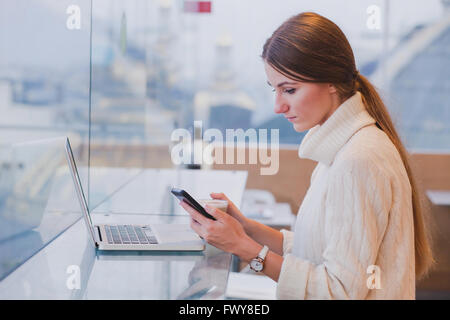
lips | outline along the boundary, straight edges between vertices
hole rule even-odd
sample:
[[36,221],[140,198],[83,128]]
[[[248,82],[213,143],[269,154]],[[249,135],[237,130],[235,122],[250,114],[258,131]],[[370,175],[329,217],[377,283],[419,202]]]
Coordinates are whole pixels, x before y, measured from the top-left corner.
[[288,117],[287,115],[285,118],[289,121],[291,121],[297,118],[295,117],[297,116]]

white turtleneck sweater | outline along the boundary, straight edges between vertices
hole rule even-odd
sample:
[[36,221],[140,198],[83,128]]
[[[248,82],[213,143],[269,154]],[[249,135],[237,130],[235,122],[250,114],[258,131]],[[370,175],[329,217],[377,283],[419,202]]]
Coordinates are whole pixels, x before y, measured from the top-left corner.
[[410,183],[399,153],[386,134],[375,125],[375,121],[366,111],[359,91],[343,103],[323,124],[310,129],[300,145],[299,157],[317,160],[318,164],[312,174],[311,184],[298,212],[294,231],[283,230],[283,262],[277,286],[277,299],[415,299],[415,269],[413,216]]

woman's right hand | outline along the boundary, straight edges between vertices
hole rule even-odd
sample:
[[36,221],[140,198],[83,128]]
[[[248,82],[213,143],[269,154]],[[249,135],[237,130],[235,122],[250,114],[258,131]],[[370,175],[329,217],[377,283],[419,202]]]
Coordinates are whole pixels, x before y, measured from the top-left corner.
[[269,245],[270,250],[278,254],[279,255],[283,255],[283,234],[279,231],[249,218],[245,216],[229,198],[223,193],[210,193],[210,196],[214,199],[220,200],[224,200],[228,201],[228,206],[227,213],[237,220],[242,226],[246,234],[252,239],[261,244]]
[[250,219],[247,218],[227,196],[223,193],[210,193],[210,195],[213,199],[222,200],[226,200],[228,203],[227,213],[229,214],[241,223],[241,224],[244,228],[245,231],[247,231],[247,227]]

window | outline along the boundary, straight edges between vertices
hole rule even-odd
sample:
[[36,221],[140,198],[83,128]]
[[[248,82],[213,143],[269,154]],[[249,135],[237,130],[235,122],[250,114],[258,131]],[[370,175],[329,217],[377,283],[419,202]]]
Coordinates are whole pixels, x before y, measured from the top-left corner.
[[91,209],[133,177],[129,176],[113,182],[104,193],[89,187],[102,175],[101,166],[131,166],[139,168],[152,165],[154,159],[130,153],[129,149],[150,146],[170,146],[172,131],[177,128],[187,128],[193,132],[193,120],[203,121],[203,128],[234,129],[279,129],[280,144],[299,145],[304,134],[293,130],[291,123],[273,112],[273,94],[268,86],[260,56],[264,42],[281,23],[291,16],[303,11],[314,11],[331,19],[341,27],[351,43],[360,72],[369,77],[380,90],[408,148],[446,151],[450,149],[450,117],[448,69],[450,41],[448,1],[389,1],[385,0],[336,2],[331,0],[309,1],[286,0],[206,1],[207,6],[195,7],[183,0],[63,0],[19,0],[0,2],[0,118],[1,146],[15,142],[68,134],[76,151],[76,159],[80,167],[90,167],[82,179],[85,190],[89,190],[89,201]]

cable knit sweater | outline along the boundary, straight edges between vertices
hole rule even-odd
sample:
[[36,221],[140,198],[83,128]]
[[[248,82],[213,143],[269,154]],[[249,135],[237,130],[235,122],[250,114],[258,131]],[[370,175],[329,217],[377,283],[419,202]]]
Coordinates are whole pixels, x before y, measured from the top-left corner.
[[323,124],[310,129],[300,145],[299,156],[317,161],[317,165],[312,174],[310,186],[298,213],[294,231],[283,230],[283,262],[277,286],[277,299],[415,299],[415,270],[413,216],[410,183],[399,153],[386,134],[375,125],[375,121],[365,110],[359,91],[343,103]]

